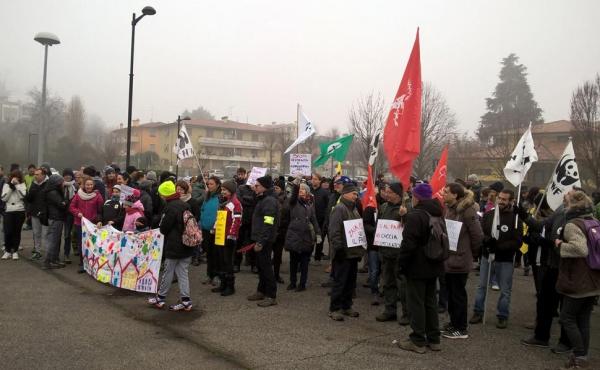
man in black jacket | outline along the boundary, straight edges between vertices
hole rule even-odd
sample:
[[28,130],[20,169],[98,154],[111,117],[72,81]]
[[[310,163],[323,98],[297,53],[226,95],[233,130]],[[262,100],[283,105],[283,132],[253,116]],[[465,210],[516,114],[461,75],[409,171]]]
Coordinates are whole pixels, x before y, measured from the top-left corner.
[[321,242],[316,244],[314,256],[315,263],[318,265],[323,257],[323,242],[325,238],[325,235],[323,231],[327,227],[324,227],[325,218],[330,193],[321,187],[322,179],[319,173],[313,173],[311,181],[311,192],[314,198],[314,205],[317,221],[323,234],[321,240]]
[[[0,198],[0,247],[4,252],[4,233],[3,220],[5,209],[5,204]],[[0,165],[0,189],[2,189],[3,185],[4,185],[6,180],[4,176],[4,170],[2,165]]]
[[489,264],[495,260],[495,271],[500,287],[500,294],[497,307],[497,322],[496,327],[502,329],[506,328],[509,315],[514,266],[513,264],[515,253],[522,245],[522,235],[523,225],[521,219],[515,228],[516,213],[513,211],[514,191],[505,188],[497,196],[496,201],[497,213],[495,208],[485,214],[482,221],[482,227],[484,234],[480,272],[480,280],[476,295],[474,307],[474,314],[468,323],[477,324],[483,321],[487,291]]
[[31,215],[33,234],[33,240],[34,242],[31,259],[34,260],[38,260],[42,258],[42,251],[46,244],[47,236],[47,212],[45,200],[45,192],[44,191],[48,177],[43,168],[37,168],[34,172],[34,178],[25,198],[28,213]]
[[273,244],[276,240],[279,211],[279,205],[274,193],[272,178],[268,175],[256,179],[255,190],[257,202],[252,215],[252,224],[251,239],[255,244],[254,248],[259,277],[259,281],[256,293],[247,298],[251,301],[260,301],[257,306],[264,307],[268,307],[277,304],[276,297],[277,288],[271,258]]
[[407,340],[399,341],[396,343],[401,349],[424,354],[426,345],[433,351],[440,351],[440,336],[436,290],[436,281],[444,273],[444,262],[430,259],[426,256],[424,249],[428,243],[431,235],[430,226],[430,217],[442,217],[442,207],[438,200],[432,198],[432,190],[430,184],[422,183],[415,186],[412,193],[412,201],[413,209],[406,214],[404,222],[403,237],[398,258],[401,273],[406,276],[407,284],[406,299],[410,314],[410,324],[412,331]]
[[65,266],[59,259],[59,254],[63,228],[66,217],[67,209],[67,203],[64,198],[63,191],[63,184],[64,180],[61,175],[55,174],[50,176],[44,188],[44,198],[47,205],[48,218],[47,247],[47,252],[42,269],[51,269],[60,268]]

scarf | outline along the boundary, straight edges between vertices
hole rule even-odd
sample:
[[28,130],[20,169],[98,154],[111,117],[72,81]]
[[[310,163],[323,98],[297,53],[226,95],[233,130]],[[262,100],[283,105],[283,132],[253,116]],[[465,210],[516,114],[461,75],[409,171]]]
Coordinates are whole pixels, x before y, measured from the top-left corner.
[[95,190],[91,193],[87,193],[81,188],[77,191],[77,195],[84,201],[88,201],[94,199],[97,195],[98,194]]
[[568,209],[565,215],[567,221],[573,219],[578,218],[582,218],[585,216],[590,216],[593,214],[593,210],[590,206],[586,208],[576,208]]
[[165,201],[170,201],[178,199],[182,198],[181,197],[180,193],[177,192],[172,195],[167,197],[164,197]]
[[76,190],[74,185],[75,181],[73,180],[71,181],[65,181],[64,184],[64,195],[67,200],[71,200],[74,196]]
[[187,203],[191,198],[191,194],[186,194],[188,193],[181,195],[180,198],[182,201]]
[[39,186],[40,185],[41,185],[49,179],[47,175],[41,182],[38,182],[34,180],[33,182]]

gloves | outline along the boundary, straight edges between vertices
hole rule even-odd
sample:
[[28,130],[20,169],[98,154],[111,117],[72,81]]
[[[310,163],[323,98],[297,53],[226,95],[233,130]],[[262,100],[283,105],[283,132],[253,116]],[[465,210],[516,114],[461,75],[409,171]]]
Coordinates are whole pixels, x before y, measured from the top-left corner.
[[317,235],[316,238],[316,243],[319,244],[323,242],[321,235]]
[[10,188],[10,189],[14,191],[16,188],[14,183],[13,182],[9,182],[8,184]]

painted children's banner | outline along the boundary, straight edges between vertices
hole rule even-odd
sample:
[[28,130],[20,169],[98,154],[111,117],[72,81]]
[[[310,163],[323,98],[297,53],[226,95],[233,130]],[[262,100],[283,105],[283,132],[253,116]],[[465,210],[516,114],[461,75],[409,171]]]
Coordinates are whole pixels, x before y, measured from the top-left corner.
[[301,154],[292,153],[290,156],[290,172],[292,175],[301,174],[304,176],[311,176],[311,154]]
[[402,240],[402,236],[403,228],[400,222],[394,220],[380,219],[377,222],[377,226],[373,245],[396,248],[400,248]]
[[354,247],[361,246],[366,249],[367,243],[366,236],[362,219],[354,219],[350,220],[344,221],[344,226],[347,244],[347,247]]
[[450,251],[456,252],[457,250],[459,237],[463,222],[461,222],[447,219],[445,220],[447,229],[449,243],[449,247]]
[[99,228],[84,217],[82,224],[82,242],[83,266],[87,273],[100,282],[111,284],[116,287],[147,293],[157,293],[160,267],[163,249],[164,238],[158,229],[135,234],[118,231],[111,226]]

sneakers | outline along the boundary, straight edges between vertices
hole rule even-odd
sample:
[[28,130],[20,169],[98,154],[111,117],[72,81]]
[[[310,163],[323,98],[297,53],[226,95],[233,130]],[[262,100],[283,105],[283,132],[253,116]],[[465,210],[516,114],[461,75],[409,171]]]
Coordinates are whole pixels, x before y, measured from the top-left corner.
[[497,328],[500,329],[506,329],[507,327],[507,319],[503,318],[498,318],[496,325]]
[[336,321],[344,321],[344,317],[342,313],[339,311],[331,311],[333,312],[329,312],[328,316],[333,320]]
[[468,334],[466,330],[463,330],[453,329],[442,333],[442,337],[449,339],[468,339]]
[[408,315],[402,315],[400,319],[398,320],[398,324],[402,326],[406,326],[410,324],[410,319]]
[[436,352],[441,351],[441,345],[438,343],[428,343],[427,346],[430,350]]
[[548,341],[543,341],[538,339],[533,336],[527,339],[523,339],[519,342],[523,345],[543,348],[545,348],[549,347]]
[[33,251],[32,254],[31,259],[32,261],[36,260],[40,260],[42,258],[42,254],[41,253],[37,251]]
[[63,260],[65,264],[71,264],[72,262],[70,258],[70,256],[64,256],[64,259]]
[[397,315],[392,313],[386,312],[384,310],[384,312],[376,316],[376,321],[381,322],[391,321],[395,321],[397,319]]
[[266,307],[277,305],[278,303],[275,298],[273,298],[267,297],[267,298],[258,303],[257,302],[257,306],[265,308]]
[[264,294],[260,292],[256,292],[256,293],[247,297],[247,300],[250,301],[257,301],[265,299],[265,298]]
[[551,348],[551,352],[555,354],[561,354],[568,353],[572,351],[572,347],[571,347],[559,342],[555,347]]
[[568,369],[583,368],[587,368],[590,366],[589,365],[588,361],[584,358],[572,356],[565,365],[565,366],[560,369]]
[[393,344],[395,344],[401,349],[408,351],[417,352],[415,353],[423,354],[427,351],[425,346],[418,346],[414,344],[411,340],[407,339],[402,341],[396,340],[393,341]]
[[13,252],[15,253],[12,253],[12,260],[19,260],[19,256],[17,252]]
[[169,310],[172,311],[184,311],[188,312],[191,311],[192,307],[192,302],[190,301],[181,301],[176,304],[172,305],[169,306]]
[[156,308],[161,309],[165,306],[165,302],[164,298],[160,298],[159,296],[152,296],[154,297],[149,297],[147,301],[148,304],[155,307]]
[[7,260],[11,258],[12,257],[12,253],[6,252],[2,255],[1,259],[3,260]]
[[477,313],[473,313],[473,314],[470,320],[469,321],[470,324],[479,324],[483,322],[483,317],[481,314]]
[[359,317],[360,313],[351,309],[344,309],[346,310],[342,310],[342,314],[349,317],[355,318]]
[[491,288],[494,291],[499,291],[500,289],[499,285],[497,284],[493,284]]

